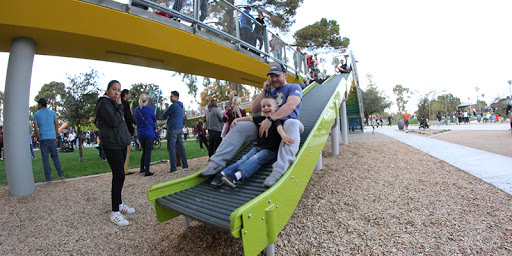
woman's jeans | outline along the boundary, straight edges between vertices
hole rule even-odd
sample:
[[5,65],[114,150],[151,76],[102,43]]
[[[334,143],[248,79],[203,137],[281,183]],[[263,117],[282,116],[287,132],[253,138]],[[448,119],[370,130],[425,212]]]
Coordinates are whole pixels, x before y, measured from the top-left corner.
[[147,174],[151,171],[149,171],[151,159],[151,154],[153,149],[154,139],[141,139],[140,142],[143,150],[140,163],[140,170]]
[[256,145],[246,154],[239,160],[235,163],[229,166],[222,171],[226,175],[232,174],[240,170],[244,179],[251,177],[254,173],[264,165],[276,157],[276,153],[270,150],[266,149],[262,149]]

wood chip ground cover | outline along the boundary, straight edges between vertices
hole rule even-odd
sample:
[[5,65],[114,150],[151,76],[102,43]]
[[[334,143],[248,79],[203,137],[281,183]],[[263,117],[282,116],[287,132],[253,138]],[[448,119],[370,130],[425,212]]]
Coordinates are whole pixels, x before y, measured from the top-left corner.
[[[330,144],[326,145],[323,155],[323,169],[314,173],[294,214],[279,236],[276,246],[276,255],[412,255],[417,254],[440,255],[512,255],[512,199],[510,195],[446,163],[404,144],[381,135],[361,134],[351,136],[349,145],[342,145],[339,156],[330,155]],[[123,202],[136,208],[136,214],[128,216],[131,225],[121,229],[108,221],[111,174],[48,184],[39,184],[31,195],[20,198],[10,196],[7,185],[0,188],[0,255],[112,255],[116,254],[139,255],[239,255],[243,253],[241,240],[233,238],[226,232],[192,221],[192,227],[185,229],[183,216],[161,224],[156,220],[153,207],[147,200],[146,193],[150,186],[172,179],[185,176],[190,173],[167,174],[168,163],[152,167],[155,177],[127,176],[123,192]],[[198,170],[206,165],[207,158],[190,160],[190,170]]]

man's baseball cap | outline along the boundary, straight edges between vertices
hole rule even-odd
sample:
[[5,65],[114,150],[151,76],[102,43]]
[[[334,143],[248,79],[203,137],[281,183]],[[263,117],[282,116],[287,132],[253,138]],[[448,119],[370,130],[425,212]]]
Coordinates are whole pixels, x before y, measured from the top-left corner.
[[40,98],[37,102],[42,105],[45,106],[47,105],[47,100],[44,98]]
[[281,75],[284,71],[285,72],[284,66],[283,66],[280,64],[275,62],[273,63],[272,63],[268,73],[267,76],[271,74]]

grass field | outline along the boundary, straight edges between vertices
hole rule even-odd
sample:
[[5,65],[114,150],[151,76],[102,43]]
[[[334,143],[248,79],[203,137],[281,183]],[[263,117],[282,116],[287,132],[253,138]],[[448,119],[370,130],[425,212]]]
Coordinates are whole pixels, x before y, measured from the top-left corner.
[[[104,173],[111,171],[107,161],[103,161],[98,154],[98,150],[94,147],[83,148],[83,162],[79,163],[79,152],[77,147],[74,152],[66,153],[59,153],[59,158],[66,178],[85,176]],[[27,154],[27,161],[32,161],[32,167],[35,183],[45,181],[43,166],[40,150],[35,151],[36,160],[30,160],[31,158],[30,153]],[[197,141],[189,140],[184,142],[188,159],[191,159],[209,155],[205,147],[205,151],[201,151]],[[163,140],[161,149],[154,149],[152,152],[152,162],[160,160],[168,160],[169,158],[168,153],[166,148],[167,144]],[[139,169],[142,151],[132,151],[130,155],[130,169],[136,168],[137,173]],[[5,167],[5,161],[0,161],[0,185],[6,185],[7,181]],[[52,168],[52,179],[57,179],[58,177],[50,157],[50,164]]]

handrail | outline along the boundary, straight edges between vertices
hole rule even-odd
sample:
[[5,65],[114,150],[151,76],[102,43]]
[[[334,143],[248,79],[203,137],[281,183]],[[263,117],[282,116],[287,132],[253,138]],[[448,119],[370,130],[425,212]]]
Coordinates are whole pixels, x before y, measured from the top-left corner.
[[[135,4],[148,7],[181,19],[192,24],[195,34],[201,27],[213,33],[228,39],[236,43],[236,45],[241,46],[265,57],[265,58],[281,64],[296,74],[297,78],[301,74],[306,74],[307,70],[307,65],[304,65],[304,71],[301,73],[303,66],[306,62],[305,57],[299,53],[283,40],[265,27],[262,27],[265,37],[265,51],[261,51],[256,47],[240,38],[239,32],[236,37],[234,36],[214,28],[204,23],[193,17],[188,16],[171,8],[162,6],[149,0],[132,0],[128,2],[128,10]],[[271,55],[268,45],[268,34],[275,37],[284,44],[282,50],[284,54],[284,58],[280,59]],[[243,12],[241,9],[224,0],[219,0],[224,4],[233,9],[237,13],[232,17],[238,20],[239,15],[245,15],[245,17],[249,19],[257,26],[261,26],[257,20]],[[293,67],[286,62],[286,50],[291,50],[292,54],[296,54],[299,58],[297,65],[297,68]],[[195,2],[199,0],[194,0],[193,11],[194,15],[200,10],[196,10],[199,5]],[[238,24],[237,20],[234,24]],[[291,61],[293,62],[293,57]]]

